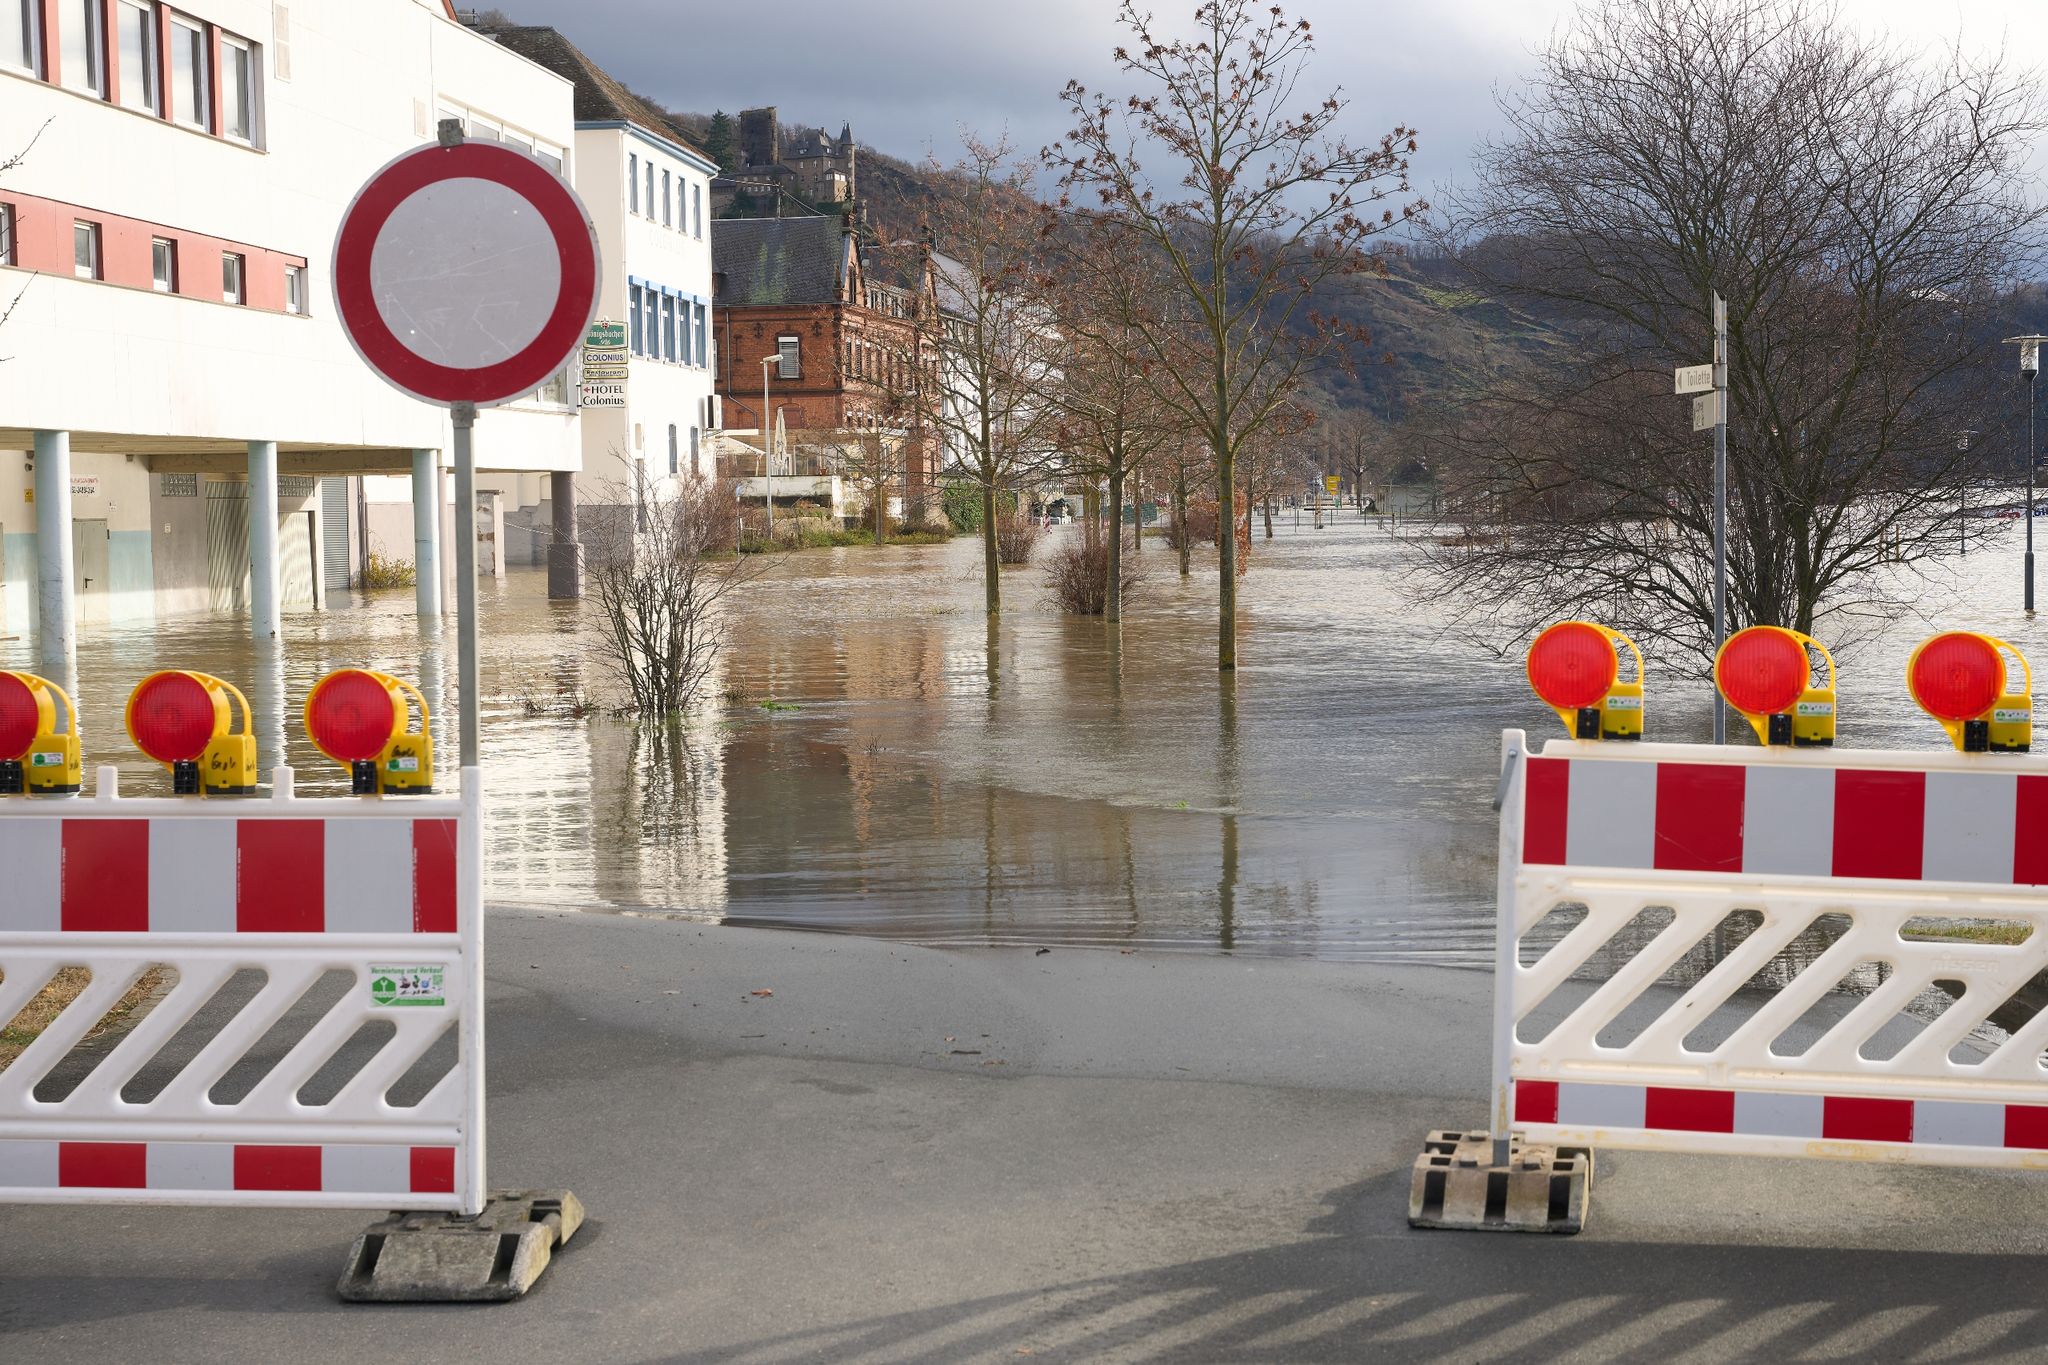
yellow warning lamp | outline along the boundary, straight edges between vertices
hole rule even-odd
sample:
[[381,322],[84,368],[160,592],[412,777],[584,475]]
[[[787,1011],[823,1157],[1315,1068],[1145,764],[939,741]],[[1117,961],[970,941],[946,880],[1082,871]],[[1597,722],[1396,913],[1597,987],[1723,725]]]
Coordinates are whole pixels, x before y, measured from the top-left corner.
[[[0,670],[0,796],[76,794],[82,787],[82,762],[75,709],[68,695],[55,684],[36,675]],[[61,707],[63,729],[57,729]]]
[[[1590,622],[1566,620],[1546,628],[1531,645],[1526,662],[1527,677],[1538,696],[1555,711],[1574,739],[1640,740],[1644,726],[1643,663],[1639,650],[1625,634]],[[1620,681],[1620,656],[1617,646],[1625,646],[1633,659],[1633,680]]]
[[[1721,696],[1744,716],[1762,743],[1768,746],[1831,747],[1836,733],[1835,669],[1830,653],[1818,642],[1803,633],[1775,626],[1753,626],[1728,638],[1715,658],[1714,675]],[[1824,684],[1815,675],[1812,654],[1818,654],[1826,669]]]
[[[434,782],[428,707],[417,688],[391,675],[362,669],[341,669],[324,676],[309,693],[305,706],[305,726],[317,749],[350,771],[353,794],[430,794]],[[417,712],[418,729],[411,729],[407,696]]]
[[[171,770],[174,795],[245,795],[256,791],[257,755],[248,702],[239,689],[217,677],[189,670],[163,670],[145,677],[132,692],[124,715],[130,737],[148,756]],[[239,708],[240,730],[234,730],[234,709]]]
[[[2031,671],[2022,653],[2007,642],[1985,634],[1959,631],[1941,633],[1923,642],[1910,657],[1907,668],[1908,687],[1916,703],[1943,726],[1960,752],[2028,752],[2031,740]],[[2017,690],[2011,688],[2004,656],[2009,653],[2018,661],[2023,682]]]

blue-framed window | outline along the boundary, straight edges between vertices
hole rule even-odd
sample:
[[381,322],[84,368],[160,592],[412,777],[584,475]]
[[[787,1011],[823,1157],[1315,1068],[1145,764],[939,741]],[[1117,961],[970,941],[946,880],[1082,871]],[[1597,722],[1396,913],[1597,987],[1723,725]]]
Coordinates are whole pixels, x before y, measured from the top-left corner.
[[700,368],[708,367],[707,334],[708,306],[700,301],[693,307],[693,363]]
[[662,358],[672,363],[676,360],[676,299],[671,295],[665,293],[662,298],[661,309],[662,331]]
[[642,286],[632,283],[629,294],[631,319],[631,349],[634,354],[644,354],[644,341],[642,326]]
[[643,290],[643,297],[645,316],[645,332],[647,343],[647,354],[659,357],[658,310],[659,295],[653,287],[649,286]]

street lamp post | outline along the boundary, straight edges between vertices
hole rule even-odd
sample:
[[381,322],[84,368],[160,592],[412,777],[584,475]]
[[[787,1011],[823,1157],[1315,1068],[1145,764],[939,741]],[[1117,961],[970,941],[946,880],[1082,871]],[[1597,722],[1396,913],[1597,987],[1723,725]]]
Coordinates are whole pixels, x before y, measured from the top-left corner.
[[770,366],[779,362],[778,354],[765,357],[760,361],[763,371],[763,402],[761,412],[761,433],[764,456],[764,468],[767,514],[767,534],[771,550],[774,543],[773,490],[773,474],[774,454],[770,423],[769,404]]
[[2039,354],[2041,343],[2048,340],[2048,336],[2028,335],[2007,339],[2008,343],[2020,346],[2020,368],[2028,383],[2028,430],[2025,462],[2027,491],[2024,515],[2026,525],[2023,582],[2023,603],[2025,611],[2031,615],[2035,610],[2033,529],[2035,484],[2034,469],[2036,456],[2035,433],[2035,386],[2039,368]]

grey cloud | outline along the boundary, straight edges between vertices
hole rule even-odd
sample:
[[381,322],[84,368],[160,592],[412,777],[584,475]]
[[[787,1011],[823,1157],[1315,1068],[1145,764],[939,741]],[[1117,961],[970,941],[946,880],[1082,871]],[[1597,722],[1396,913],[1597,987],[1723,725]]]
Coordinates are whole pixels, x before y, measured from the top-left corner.
[[[1112,91],[1122,90],[1109,56],[1123,35],[1115,23],[1115,0],[859,0],[785,0],[767,5],[636,0],[499,0],[514,20],[555,26],[631,87],[678,109],[703,113],[774,102],[788,119],[827,125],[850,121],[861,143],[913,160],[932,149],[943,160],[953,159],[960,126],[991,134],[1006,131],[1020,152],[1032,153],[1065,130],[1057,94],[1069,78]],[[1320,42],[1314,86],[1342,85],[1353,102],[1347,131],[1359,139],[1375,138],[1398,121],[1422,129],[1423,149],[1414,168],[1418,189],[1456,172],[1493,120],[1492,87],[1527,67],[1527,43],[1543,34],[1559,6],[1554,0],[1508,6],[1500,0],[1444,0],[1435,8],[1311,0],[1288,6],[1316,23]],[[1174,19],[1193,0],[1155,7]]]

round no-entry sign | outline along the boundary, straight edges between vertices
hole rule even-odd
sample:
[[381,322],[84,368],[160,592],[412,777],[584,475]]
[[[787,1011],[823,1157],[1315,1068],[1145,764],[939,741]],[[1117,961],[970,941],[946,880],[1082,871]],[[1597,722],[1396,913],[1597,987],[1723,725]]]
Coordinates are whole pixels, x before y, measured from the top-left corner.
[[346,332],[362,358],[388,382],[413,396],[439,404],[497,404],[531,393],[563,366],[596,311],[599,271],[594,229],[581,201],[555,173],[534,157],[501,144],[467,142],[418,148],[391,161],[365,183],[343,217],[335,248],[333,276],[338,311]]

